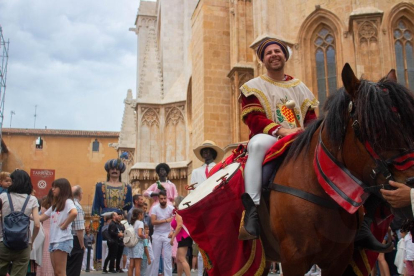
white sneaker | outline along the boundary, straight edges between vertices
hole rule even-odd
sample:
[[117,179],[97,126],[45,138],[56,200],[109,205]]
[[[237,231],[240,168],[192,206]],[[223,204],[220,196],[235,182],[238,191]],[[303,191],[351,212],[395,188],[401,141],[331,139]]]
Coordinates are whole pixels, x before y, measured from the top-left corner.
[[195,272],[195,270],[193,269],[191,269],[191,272]]

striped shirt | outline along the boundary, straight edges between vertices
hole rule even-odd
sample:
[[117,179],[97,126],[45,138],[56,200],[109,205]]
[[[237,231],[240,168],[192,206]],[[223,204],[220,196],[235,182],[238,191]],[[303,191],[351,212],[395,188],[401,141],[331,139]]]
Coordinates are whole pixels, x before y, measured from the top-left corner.
[[77,216],[73,222],[72,223],[72,234],[74,235],[78,234],[75,232],[78,230],[84,230],[85,228],[84,212],[80,204],[78,199],[75,198],[74,200],[75,206],[77,210]]

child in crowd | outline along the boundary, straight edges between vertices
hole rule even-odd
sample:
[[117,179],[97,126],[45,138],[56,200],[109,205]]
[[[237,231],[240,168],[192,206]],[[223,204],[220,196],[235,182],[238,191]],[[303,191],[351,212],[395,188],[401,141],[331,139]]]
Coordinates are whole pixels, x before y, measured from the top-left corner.
[[40,219],[42,222],[50,218],[50,242],[49,249],[51,260],[55,275],[66,275],[67,255],[72,252],[73,244],[73,236],[71,232],[71,227],[72,221],[77,217],[77,210],[73,201],[71,186],[68,180],[64,178],[56,179],[52,184],[52,188],[54,199],[52,206],[43,214],[42,214]]
[[141,265],[141,276],[146,276],[147,268],[151,263],[151,261],[153,257],[152,252],[152,248],[149,235],[150,231],[150,229],[149,225],[145,224],[144,227],[145,234],[144,245],[144,251],[145,253],[142,260]]
[[[144,244],[143,240],[145,240],[143,219],[144,215],[142,209],[139,208],[132,211],[131,224],[134,228],[139,239],[138,243],[133,247],[129,249],[129,253],[130,263],[128,271],[128,276],[141,276],[141,263],[144,253]],[[135,268],[135,275],[133,273]]]
[[87,270],[87,260],[88,250],[90,250],[90,259],[89,270],[93,271],[95,270],[93,267],[93,247],[92,247],[95,242],[95,240],[94,236],[90,231],[90,226],[85,228],[84,243],[85,247],[86,247],[83,255],[82,270]]
[[[50,256],[50,254],[48,249],[50,241],[49,239],[50,233],[50,221],[48,220],[43,222],[43,227],[45,238],[43,248],[42,264],[37,270],[37,275],[48,276],[54,276],[54,274]],[[48,210],[52,205],[53,201],[53,193],[52,189],[50,189],[47,196],[43,197],[41,203],[41,214],[42,214]]]
[[0,175],[0,194],[7,192],[8,189],[12,183],[12,181],[10,177],[10,173],[8,172],[1,172]]

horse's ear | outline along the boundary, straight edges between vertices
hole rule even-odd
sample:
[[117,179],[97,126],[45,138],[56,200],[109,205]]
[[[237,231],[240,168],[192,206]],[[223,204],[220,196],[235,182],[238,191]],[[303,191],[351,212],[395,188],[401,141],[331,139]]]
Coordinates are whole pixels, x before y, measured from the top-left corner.
[[360,83],[360,82],[355,75],[351,67],[347,62],[344,66],[341,74],[344,87],[348,94],[353,98],[355,98],[355,94],[359,87]]
[[391,69],[389,73],[387,74],[386,79],[390,81],[392,81],[396,83],[397,82],[397,78],[396,71],[395,69]]

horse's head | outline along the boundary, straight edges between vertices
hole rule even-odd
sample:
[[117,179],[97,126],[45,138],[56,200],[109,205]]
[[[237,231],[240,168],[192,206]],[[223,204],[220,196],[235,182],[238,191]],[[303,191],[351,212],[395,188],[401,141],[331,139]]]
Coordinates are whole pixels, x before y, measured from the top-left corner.
[[[393,180],[404,183],[412,187],[414,183],[414,93],[396,82],[395,70],[391,70],[389,74],[377,83],[365,80],[358,80],[348,63],[343,68],[342,75],[344,90],[337,92],[343,95],[337,95],[332,98],[340,98],[329,101],[325,107],[328,111],[327,122],[328,128],[342,122],[341,126],[346,126],[337,133],[331,133],[330,141],[338,141],[339,136],[342,136],[343,156],[344,162],[351,171],[356,172],[366,185],[389,188],[388,181]],[[352,143],[357,145],[358,152],[347,151],[346,146]],[[378,192],[378,188],[371,188],[372,193]],[[332,116],[334,112],[339,112],[336,116]]]

